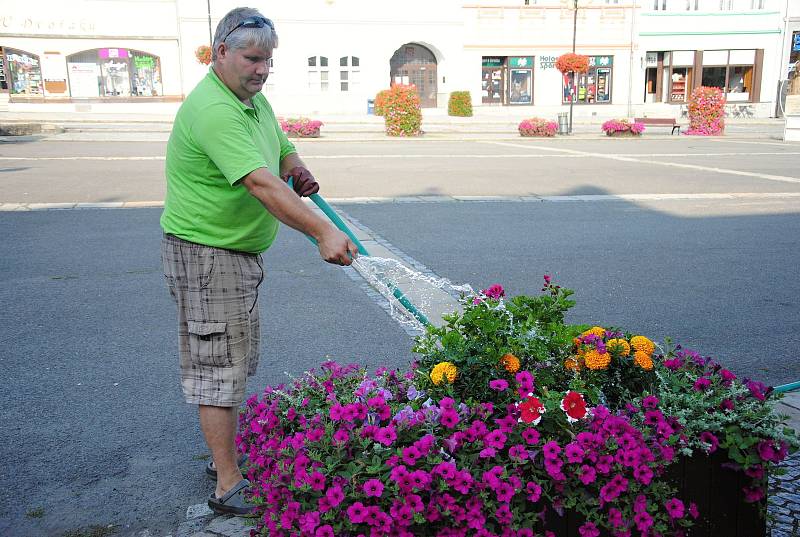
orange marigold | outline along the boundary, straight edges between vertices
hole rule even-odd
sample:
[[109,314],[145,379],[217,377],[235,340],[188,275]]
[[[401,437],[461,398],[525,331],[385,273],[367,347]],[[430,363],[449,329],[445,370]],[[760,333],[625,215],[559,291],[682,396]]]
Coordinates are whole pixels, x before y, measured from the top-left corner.
[[630,343],[631,347],[637,351],[641,351],[649,355],[652,355],[655,349],[654,343],[645,336],[638,335],[633,337],[632,336]]
[[595,349],[591,349],[586,352],[584,356],[584,360],[587,368],[594,370],[599,370],[607,368],[611,361],[611,357],[608,352],[600,353]]
[[653,362],[649,354],[642,351],[637,350],[634,354],[634,360],[636,364],[640,366],[643,370],[649,371],[653,369]]
[[603,338],[605,335],[605,329],[599,326],[595,326],[582,333],[581,336],[586,336],[592,334],[596,335],[598,337]]
[[514,355],[510,353],[506,353],[501,357],[500,362],[503,367],[510,373],[516,373],[520,368],[520,360]]
[[571,370],[575,371],[579,371],[580,369],[580,365],[578,361],[575,357],[571,357],[567,359],[566,359],[564,363],[564,367]]
[[606,344],[606,348],[613,353],[619,354],[622,356],[629,356],[631,348],[627,341],[623,339],[616,339],[610,339]]

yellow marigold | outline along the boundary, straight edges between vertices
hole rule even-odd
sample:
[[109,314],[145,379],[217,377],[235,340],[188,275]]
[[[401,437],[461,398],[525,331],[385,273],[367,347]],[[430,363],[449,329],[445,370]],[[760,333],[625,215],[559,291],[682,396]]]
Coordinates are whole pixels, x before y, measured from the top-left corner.
[[607,368],[611,360],[610,354],[606,352],[601,354],[596,349],[592,349],[585,352],[584,359],[587,368],[594,370],[599,370]]
[[430,378],[435,385],[440,385],[445,379],[451,383],[455,381],[457,374],[457,369],[455,365],[450,362],[440,362],[434,366],[430,374]]
[[564,363],[564,367],[571,370],[575,371],[579,371],[580,369],[580,365],[576,357],[571,357],[567,359],[566,359]]
[[586,336],[592,334],[593,334],[601,338],[605,337],[605,329],[599,326],[595,326],[582,333],[581,336]]
[[617,353],[623,356],[629,356],[631,348],[627,341],[623,339],[618,339],[614,338],[616,339],[611,339],[606,343],[606,347],[609,351]]
[[520,368],[520,360],[514,355],[510,353],[506,353],[501,357],[500,362],[503,367],[510,373],[516,373]]
[[633,337],[632,336],[630,343],[631,347],[637,351],[641,351],[649,355],[652,355],[655,349],[654,343],[645,336],[638,335]]
[[643,370],[649,371],[653,369],[653,362],[649,354],[643,351],[637,350],[634,354],[634,360],[636,364],[640,366]]

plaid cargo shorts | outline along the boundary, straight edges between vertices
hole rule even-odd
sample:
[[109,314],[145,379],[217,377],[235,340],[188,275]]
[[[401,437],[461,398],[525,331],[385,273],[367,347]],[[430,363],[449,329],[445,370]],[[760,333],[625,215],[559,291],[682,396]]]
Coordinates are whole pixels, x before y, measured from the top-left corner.
[[239,406],[244,401],[247,377],[255,374],[259,358],[260,332],[258,308],[258,288],[264,276],[261,256],[195,244],[165,233],[161,253],[164,273],[170,292],[178,307],[178,338],[181,385],[187,403],[223,407]]

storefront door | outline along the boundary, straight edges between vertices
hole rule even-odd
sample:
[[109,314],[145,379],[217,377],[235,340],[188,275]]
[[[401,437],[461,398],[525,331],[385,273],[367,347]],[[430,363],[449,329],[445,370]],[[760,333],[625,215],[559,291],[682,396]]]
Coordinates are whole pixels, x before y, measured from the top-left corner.
[[482,62],[482,103],[501,105],[505,103],[505,99],[506,79],[505,75],[506,67],[506,57],[483,57]]
[[431,51],[421,45],[413,44],[406,44],[396,51],[390,61],[390,70],[391,84],[413,84],[417,89],[420,99],[420,105],[424,108],[437,107],[437,65],[435,57]]

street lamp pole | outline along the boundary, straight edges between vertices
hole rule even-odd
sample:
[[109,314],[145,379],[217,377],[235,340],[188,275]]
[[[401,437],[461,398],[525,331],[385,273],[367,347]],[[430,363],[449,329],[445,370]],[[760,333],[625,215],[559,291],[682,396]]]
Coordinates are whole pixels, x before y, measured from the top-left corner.
[[207,0],[207,8],[208,20],[209,42],[209,47],[213,47],[212,23],[211,19],[211,15],[210,0]]
[[[569,134],[573,134],[573,110],[574,100],[577,94],[576,82],[577,83],[575,71],[572,71],[572,82],[570,90],[569,130]],[[573,34],[572,49],[573,55],[576,51],[577,16],[578,0],[573,0],[573,6],[574,10],[573,19]]]

